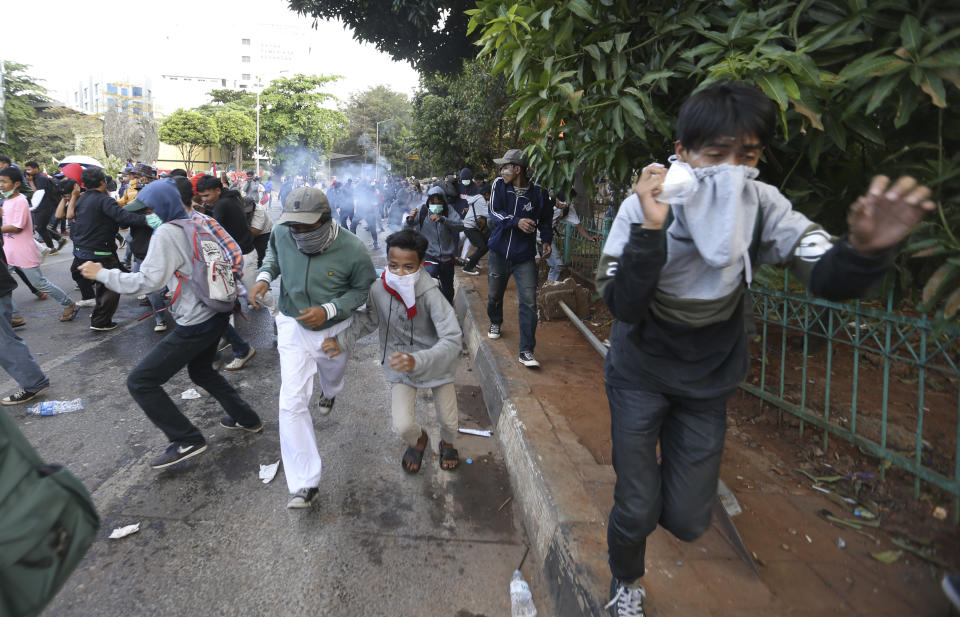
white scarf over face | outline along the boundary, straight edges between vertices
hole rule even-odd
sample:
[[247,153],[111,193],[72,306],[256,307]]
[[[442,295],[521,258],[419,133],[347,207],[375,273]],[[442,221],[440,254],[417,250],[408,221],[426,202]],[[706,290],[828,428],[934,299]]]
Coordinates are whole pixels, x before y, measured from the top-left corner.
[[671,232],[678,238],[691,238],[704,262],[714,268],[727,268],[742,261],[747,285],[752,281],[752,266],[750,262],[749,251],[753,236],[753,226],[758,205],[757,198],[747,187],[748,181],[757,178],[759,170],[752,167],[726,164],[700,168],[690,168],[686,163],[674,162],[673,165],[684,165],[695,179],[695,185],[670,200],[676,221],[676,225],[671,226]]
[[416,315],[416,297],[415,286],[420,274],[420,270],[410,274],[404,275],[395,275],[386,268],[383,273],[383,278],[384,284],[388,291],[392,291],[397,295],[404,305],[409,319]]

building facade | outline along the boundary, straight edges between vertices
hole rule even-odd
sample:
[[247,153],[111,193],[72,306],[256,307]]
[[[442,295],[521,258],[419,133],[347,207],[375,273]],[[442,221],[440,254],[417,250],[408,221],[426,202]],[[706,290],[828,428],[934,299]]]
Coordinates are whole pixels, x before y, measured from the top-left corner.
[[67,105],[78,111],[101,116],[111,109],[132,117],[153,116],[154,110],[152,83],[148,77],[140,81],[124,79],[108,80],[102,77],[91,77],[80,83],[68,93]]

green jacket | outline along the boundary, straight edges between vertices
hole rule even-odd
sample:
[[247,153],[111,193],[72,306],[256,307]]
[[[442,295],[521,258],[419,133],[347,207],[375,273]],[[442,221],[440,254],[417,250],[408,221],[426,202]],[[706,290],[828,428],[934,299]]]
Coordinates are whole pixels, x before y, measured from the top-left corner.
[[299,251],[288,226],[278,224],[272,231],[263,263],[258,272],[257,280],[270,282],[280,275],[281,283],[279,310],[286,316],[296,318],[301,317],[300,310],[315,306],[323,306],[327,314],[327,322],[319,328],[309,328],[315,330],[323,329],[340,322],[351,316],[355,310],[366,302],[369,289],[376,277],[375,270],[364,243],[346,229],[341,228],[336,239],[326,251],[313,256],[308,256]]

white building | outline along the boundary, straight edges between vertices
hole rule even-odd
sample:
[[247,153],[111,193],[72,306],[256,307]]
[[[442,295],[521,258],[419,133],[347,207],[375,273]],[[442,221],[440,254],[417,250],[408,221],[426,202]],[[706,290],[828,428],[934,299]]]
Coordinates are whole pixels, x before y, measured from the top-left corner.
[[67,105],[75,110],[90,114],[102,115],[112,108],[132,116],[153,116],[153,99],[152,82],[148,77],[141,80],[121,79],[106,79],[102,76],[91,76],[80,82],[67,95]]

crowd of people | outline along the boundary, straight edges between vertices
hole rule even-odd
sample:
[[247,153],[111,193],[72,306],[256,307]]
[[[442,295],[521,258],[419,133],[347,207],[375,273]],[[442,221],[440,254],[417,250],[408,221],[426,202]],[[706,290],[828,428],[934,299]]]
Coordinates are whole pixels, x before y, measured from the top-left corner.
[[[283,179],[278,190],[279,219],[271,221],[272,192],[249,171],[243,179],[173,171],[164,179],[144,163],[126,169],[117,189],[100,168],[63,168],[61,179],[46,179],[30,161],[27,176],[0,156],[4,252],[8,268],[0,268],[0,333],[3,365],[21,387],[1,402],[7,406],[32,400],[50,383],[13,329],[22,326],[11,298],[15,273],[36,293],[51,295],[64,306],[61,320],[74,320],[79,307],[92,306],[91,330],[111,330],[120,294],[138,295],[158,314],[170,315],[176,326],[128,373],[129,393],[170,443],[150,464],[160,470],[205,452],[207,440],[161,388],[181,368],[223,406],[222,428],[259,434],[263,421],[219,371],[218,346],[222,338],[233,346],[233,359],[226,369],[241,369],[255,352],[230,323],[233,310],[244,296],[252,309],[269,308],[275,315],[281,382],[278,405],[281,454],[292,508],[308,508],[318,497],[322,466],[310,411],[315,375],[320,385],[318,413],[330,414],[343,388],[348,358],[361,336],[378,330],[384,378],[390,389],[393,428],[406,445],[399,462],[407,473],[419,472],[430,437],[413,414],[417,389],[432,388],[439,425],[439,465],[446,471],[458,467],[455,373],[463,335],[452,305],[455,270],[475,276],[487,258],[489,339],[500,339],[504,329],[503,302],[509,277],[517,284],[519,362],[535,369],[537,260],[547,260],[551,280],[562,268],[553,245],[555,223],[572,225],[586,240],[593,240],[568,201],[570,187],[545,188],[536,182],[524,151],[514,148],[493,161],[498,173],[489,185],[468,167],[425,186],[410,179],[336,180],[313,185],[299,178]],[[708,528],[724,442],[726,403],[747,371],[748,295],[753,268],[764,263],[786,264],[818,295],[836,300],[865,296],[891,266],[897,245],[933,207],[929,189],[906,177],[893,182],[878,175],[849,211],[849,232],[836,239],[806,218],[774,187],[756,180],[762,153],[774,137],[777,115],[771,101],[757,88],[734,82],[711,85],[692,95],[680,108],[673,165],[682,181],[668,182],[665,166],[649,164],[616,214],[597,274],[597,288],[615,318],[605,369],[617,479],[608,530],[612,615],[643,615],[646,537],[660,524],[682,540],[695,540]],[[42,275],[42,255],[64,249],[63,223],[67,223],[74,256],[70,269],[82,297],[76,302]],[[376,250],[385,232],[386,267],[378,276],[365,243],[355,233],[363,222]],[[131,269],[120,258],[119,228],[130,229]],[[270,289],[280,279],[278,298]]]

